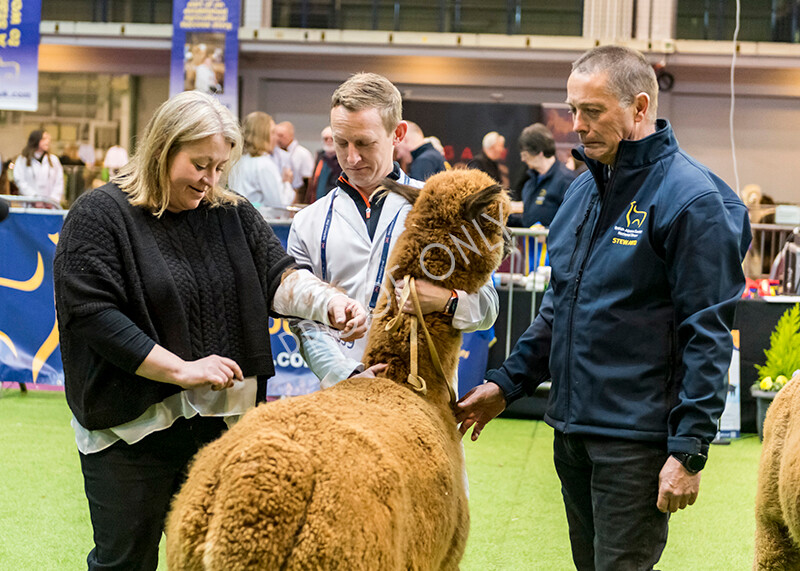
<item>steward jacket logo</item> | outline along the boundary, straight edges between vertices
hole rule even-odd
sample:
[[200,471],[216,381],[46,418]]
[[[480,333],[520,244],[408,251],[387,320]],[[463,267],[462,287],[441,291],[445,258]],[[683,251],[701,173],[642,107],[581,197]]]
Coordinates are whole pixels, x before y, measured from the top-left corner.
[[647,216],[647,212],[636,209],[636,201],[632,201],[627,212],[625,217],[627,224],[623,228],[621,219],[614,227],[614,235],[611,241],[612,244],[620,246],[637,246],[640,237],[643,233],[642,226]]
[[646,218],[647,212],[636,210],[636,201],[632,201],[626,216],[627,222],[627,226],[631,227],[632,224],[636,224],[640,229]]

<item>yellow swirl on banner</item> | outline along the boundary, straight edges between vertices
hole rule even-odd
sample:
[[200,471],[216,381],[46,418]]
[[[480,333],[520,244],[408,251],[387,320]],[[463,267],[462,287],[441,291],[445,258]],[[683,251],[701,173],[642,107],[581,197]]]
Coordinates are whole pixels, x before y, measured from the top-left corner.
[[59,233],[55,233],[53,234],[48,234],[48,238],[56,245],[58,244],[59,237]]
[[44,276],[44,266],[41,253],[37,253],[37,267],[34,274],[30,279],[23,281],[13,280],[6,278],[0,278],[0,285],[12,289],[28,292],[34,291],[42,284]]
[[0,341],[7,345],[14,355],[14,356],[18,358],[18,354],[15,346],[13,342],[8,335],[1,331],[0,332]]
[[58,323],[55,320],[53,328],[48,337],[34,356],[32,364],[32,370],[33,382],[36,383],[38,375],[42,367],[58,345],[59,343]]

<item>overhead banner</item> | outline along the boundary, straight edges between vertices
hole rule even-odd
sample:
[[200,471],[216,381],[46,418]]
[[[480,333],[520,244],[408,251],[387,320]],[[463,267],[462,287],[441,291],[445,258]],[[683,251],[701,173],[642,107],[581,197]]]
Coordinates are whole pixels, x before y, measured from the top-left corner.
[[40,36],[39,31],[41,12],[41,0],[0,0],[0,110],[36,111],[38,107],[38,52]]
[[12,213],[0,226],[0,379],[4,382],[18,382],[63,385],[63,369],[59,348],[59,338],[55,312],[52,268],[55,251],[63,220],[63,213]]
[[188,90],[196,90],[215,95],[225,106],[238,116],[238,35],[240,15],[240,0],[173,0],[173,35],[170,82],[170,96]]

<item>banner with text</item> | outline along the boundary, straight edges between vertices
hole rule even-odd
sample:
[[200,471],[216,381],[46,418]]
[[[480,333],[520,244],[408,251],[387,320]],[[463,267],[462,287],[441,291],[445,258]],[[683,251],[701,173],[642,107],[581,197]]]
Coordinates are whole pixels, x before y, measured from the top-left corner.
[[41,13],[41,0],[0,0],[0,110],[36,111],[38,107],[38,69],[39,29]]
[[234,115],[238,115],[238,35],[240,15],[240,0],[173,0],[173,34],[170,81],[170,96],[188,90],[196,90],[215,95]]

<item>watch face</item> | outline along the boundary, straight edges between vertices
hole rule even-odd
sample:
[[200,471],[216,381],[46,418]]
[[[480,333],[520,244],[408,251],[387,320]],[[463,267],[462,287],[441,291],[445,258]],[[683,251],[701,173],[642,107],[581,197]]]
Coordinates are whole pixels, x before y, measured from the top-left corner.
[[700,454],[695,455],[688,455],[686,462],[686,467],[694,472],[698,472],[703,469],[706,463],[706,456]]

